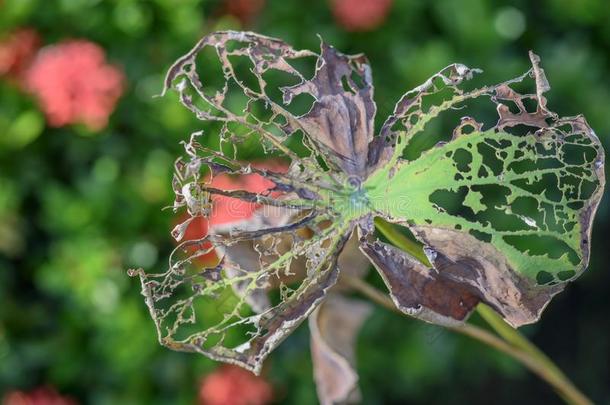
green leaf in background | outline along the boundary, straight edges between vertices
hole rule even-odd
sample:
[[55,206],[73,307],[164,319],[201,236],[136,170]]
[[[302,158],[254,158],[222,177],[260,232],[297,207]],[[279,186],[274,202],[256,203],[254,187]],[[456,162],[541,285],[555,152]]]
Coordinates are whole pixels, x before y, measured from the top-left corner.
[[[44,128],[44,120],[41,113],[33,110],[24,111],[15,117],[11,117],[12,121],[8,122],[9,117],[0,116],[0,131],[2,134],[0,140],[0,144],[10,148],[21,148],[31,143],[41,134]],[[1,120],[5,120],[4,124]]]

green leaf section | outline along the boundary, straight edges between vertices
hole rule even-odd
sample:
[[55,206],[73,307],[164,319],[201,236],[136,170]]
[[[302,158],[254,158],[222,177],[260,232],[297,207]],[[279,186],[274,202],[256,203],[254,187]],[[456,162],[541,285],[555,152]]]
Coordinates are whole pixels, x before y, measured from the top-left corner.
[[450,142],[432,148],[413,161],[401,160],[380,170],[364,184],[372,208],[384,217],[411,225],[455,230],[469,234],[482,241],[490,243],[503,255],[514,270],[541,284],[560,282],[573,278],[584,269],[587,237],[582,235],[582,223],[588,226],[586,217],[591,215],[589,200],[600,187],[595,168],[599,163],[599,148],[587,135],[557,127],[522,136],[492,130],[461,135]]

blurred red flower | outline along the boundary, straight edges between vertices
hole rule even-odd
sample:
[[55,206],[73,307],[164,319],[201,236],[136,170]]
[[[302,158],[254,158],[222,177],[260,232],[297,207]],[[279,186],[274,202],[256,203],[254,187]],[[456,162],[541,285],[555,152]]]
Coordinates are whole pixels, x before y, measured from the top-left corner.
[[[213,207],[212,214],[209,219],[211,227],[215,227],[223,225],[237,223],[248,220],[262,205],[244,201],[235,198],[219,195],[213,195],[212,198]],[[210,186],[222,190],[243,190],[255,193],[262,193],[271,189],[276,185],[273,182],[256,173],[251,174],[234,176],[224,174],[213,177]],[[250,165],[259,169],[266,169],[277,172],[282,173],[286,172],[287,166],[283,163],[271,161],[265,162],[255,162]],[[271,196],[275,196],[278,194],[272,193]]]
[[84,40],[73,40],[44,48],[40,51],[25,75],[25,85],[37,98],[47,118],[49,125],[56,127],[74,123],[83,123],[93,130],[98,130],[105,127],[117,101],[123,92],[124,75],[121,70],[114,66],[106,63],[104,50],[94,43]]
[[225,0],[226,12],[231,15],[239,19],[242,24],[247,25],[260,13],[265,4],[265,0]]
[[55,389],[48,387],[40,387],[28,392],[18,391],[11,391],[5,395],[2,401],[2,405],[75,405],[78,403],[71,398],[62,396],[55,391]]
[[385,20],[392,6],[393,0],[331,0],[332,9],[336,22],[347,31],[369,31],[374,29],[381,25]]
[[224,365],[205,377],[201,384],[199,392],[199,404],[204,405],[262,405],[270,403],[273,397],[272,387],[267,381],[242,368],[231,365]]
[[[209,227],[219,227],[238,224],[249,220],[256,211],[261,208],[260,204],[248,202],[234,198],[220,195],[213,195],[211,199],[212,203],[212,210],[209,218],[199,217],[192,220],[186,229],[183,240],[194,240],[199,239],[207,235]],[[275,186],[273,182],[256,173],[236,176],[225,174],[221,174],[214,177],[208,185],[214,188],[228,191],[241,190],[257,193],[261,193],[271,189]],[[281,173],[285,172],[288,168],[285,163],[274,161],[254,162],[251,166],[261,169],[266,169]],[[211,253],[195,259],[198,263],[208,265],[215,261],[216,255]],[[184,221],[188,217],[184,216],[180,222]],[[278,194],[271,193],[271,197]]]
[[35,53],[40,45],[40,38],[38,34],[34,29],[26,28],[22,28],[11,33],[0,41],[0,76],[6,76],[19,79],[33,58]]

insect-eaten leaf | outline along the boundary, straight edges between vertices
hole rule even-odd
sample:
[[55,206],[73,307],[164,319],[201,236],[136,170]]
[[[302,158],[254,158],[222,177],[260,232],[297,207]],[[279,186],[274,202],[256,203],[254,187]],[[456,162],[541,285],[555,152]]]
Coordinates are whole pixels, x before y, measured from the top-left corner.
[[[468,90],[468,80],[482,71],[453,63],[404,95],[375,135],[375,110],[371,69],[364,55],[346,56],[322,41],[320,53],[295,49],[282,41],[248,32],[227,31],[209,34],[169,69],[164,88],[176,90],[182,104],[206,123],[205,132],[194,133],[185,145],[186,157],[177,161],[173,185],[176,196],[173,207],[184,221],[173,233],[180,241],[192,220],[211,219],[206,235],[181,240],[169,260],[169,269],[158,275],[138,270],[146,301],[162,344],[177,350],[195,352],[258,372],[269,353],[313,312],[314,351],[321,366],[317,378],[335,366],[351,372],[351,352],[341,355],[333,343],[352,340],[366,311],[345,315],[349,333],[328,330],[342,322],[318,324],[329,312],[318,309],[343,272],[350,272],[350,260],[341,260],[349,237],[355,233],[361,250],[380,273],[398,309],[426,321],[447,325],[463,322],[479,301],[488,304],[514,327],[535,322],[552,297],[587,267],[592,223],[604,186],[604,154],[598,139],[583,117],[561,117],[549,110],[545,96],[550,87],[537,55],[530,53],[531,69],[521,76],[496,85]],[[376,237],[375,217],[405,227],[422,245],[429,264]],[[282,165],[282,169],[244,163],[245,152],[257,148]],[[346,398],[354,391],[353,380],[346,379],[341,392],[322,387],[327,398]],[[238,179],[255,175],[265,180],[265,187],[248,187]],[[212,225],[220,196],[225,208],[223,226]],[[237,188],[220,187],[218,177],[232,179]],[[346,302],[333,298],[331,307],[349,308]],[[247,202],[250,214],[231,209]],[[215,252],[214,262],[198,260]]]

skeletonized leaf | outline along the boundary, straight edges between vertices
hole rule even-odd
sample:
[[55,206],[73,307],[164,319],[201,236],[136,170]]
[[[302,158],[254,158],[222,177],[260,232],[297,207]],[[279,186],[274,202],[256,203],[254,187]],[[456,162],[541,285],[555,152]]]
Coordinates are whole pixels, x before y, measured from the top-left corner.
[[[338,278],[337,260],[354,227],[353,217],[345,220],[331,211],[331,192],[340,191],[349,174],[364,174],[368,143],[372,138],[373,103],[370,69],[362,56],[345,56],[323,43],[321,56],[309,51],[298,51],[281,41],[251,33],[229,31],[209,34],[169,69],[165,85],[177,91],[182,104],[202,120],[217,124],[221,140],[219,149],[208,148],[201,132],[195,133],[185,145],[186,159],[177,161],[173,187],[176,195],[173,210],[186,210],[188,218],[175,227],[175,237],[180,240],[192,218],[209,217],[220,198],[263,206],[260,212],[237,225],[211,227],[208,235],[196,240],[183,241],[172,254],[167,273],[149,274],[139,271],[147,304],[155,322],[161,343],[176,350],[197,351],[215,359],[238,364],[258,373],[265,357],[314,310]],[[289,170],[281,173],[248,165],[235,159],[239,148],[253,140],[260,141],[266,151],[289,162]],[[214,175],[248,175],[254,172],[276,185],[262,192],[215,187]],[[300,132],[312,155],[300,157],[288,146],[296,132]],[[200,53],[211,51],[220,64],[220,78],[208,75],[209,58],[202,65]],[[200,268],[197,258],[207,256],[213,251],[220,257],[216,266]],[[303,94],[313,99],[302,115],[294,112],[295,103],[303,106]],[[303,66],[303,60],[313,60],[315,67],[310,80]],[[202,311],[214,305],[219,313],[208,314]],[[319,165],[318,158],[325,162],[327,167]]]
[[[596,136],[582,116],[562,118],[549,110],[545,96],[550,87],[537,55],[530,54],[532,68],[522,76],[494,86],[465,91],[465,84],[478,70],[454,63],[403,96],[377,136],[373,134],[375,110],[371,70],[363,55],[345,56],[323,42],[320,53],[294,49],[283,41],[247,32],[226,31],[209,34],[169,69],[164,87],[176,90],[181,103],[218,134],[218,146],[198,131],[184,145],[187,157],[176,162],[174,210],[186,219],[174,228],[173,237],[182,241],[170,257],[167,272],[150,275],[139,269],[144,295],[162,344],[177,350],[199,352],[217,360],[238,364],[258,373],[266,356],[318,307],[339,277],[338,262],[349,237],[358,231],[360,247],[382,275],[397,306],[405,312],[435,323],[450,324],[464,320],[478,302],[488,303],[515,327],[535,321],[551,298],[588,266],[591,225],[604,188],[604,153]],[[191,220],[207,218],[221,197],[262,207],[258,214],[237,226],[219,227],[198,240],[181,240]],[[340,391],[332,391],[319,375],[321,397],[334,401],[351,391],[350,366],[337,366],[349,353],[334,356],[349,338],[333,336],[337,331],[319,325],[324,309],[320,309],[313,320],[318,364],[332,358],[338,361],[325,369],[345,369]],[[431,267],[373,237],[373,219],[378,216],[408,228],[423,245]],[[240,149],[258,147],[287,163],[289,170],[280,172],[246,165],[238,159]],[[240,176],[256,173],[273,184],[263,191],[214,187],[214,175]],[[475,108],[471,115],[455,117],[456,112],[483,105],[491,107],[493,119]],[[216,264],[201,267],[196,260],[214,251],[220,257]],[[440,131],[446,137],[434,147],[424,148]],[[344,314],[349,325],[359,323]],[[216,76],[210,66],[219,64]],[[529,83],[529,93],[521,90]]]
[[[227,142],[238,143],[253,135],[261,136],[265,145],[271,150],[280,151],[295,159],[295,156],[283,143],[287,137],[298,131],[303,133],[312,149],[330,165],[334,165],[348,174],[365,175],[368,149],[368,144],[373,138],[373,123],[376,107],[372,99],[373,93],[371,70],[364,55],[349,56],[342,54],[323,42],[320,55],[310,51],[297,50],[280,40],[248,32],[227,31],[214,33],[205,37],[187,54],[178,60],[170,69],[165,80],[165,91],[175,83],[183,104],[203,120],[225,123],[222,133]],[[223,86],[217,86],[217,92],[211,96],[206,80],[197,71],[197,56],[207,48],[214,48],[221,63],[225,81]],[[280,88],[282,100],[272,96],[267,80],[272,80],[272,73],[281,72],[292,79]],[[295,97],[306,95],[313,99],[303,115],[291,112],[289,107]],[[249,100],[242,111],[234,111],[231,102],[231,89],[243,94]],[[313,57],[316,63],[314,76],[310,80],[297,67],[298,63]],[[238,61],[248,64],[251,75],[240,74],[236,65]],[[241,127],[241,132],[229,130],[228,122]]]
[[[318,215],[308,206],[297,208],[304,200],[293,203],[289,195],[275,198],[245,191],[226,191],[209,188],[198,172],[188,171],[179,161],[176,182],[178,190],[192,189],[193,201],[188,212],[207,212],[195,204],[208,204],[206,194],[221,194],[237,199],[259,203],[276,213],[265,220],[256,218],[263,213],[252,216],[252,224],[256,224],[256,230],[243,226],[218,233],[212,227],[209,234],[198,239],[183,241],[171,255],[169,271],[161,274],[147,274],[139,272],[148,306],[156,325],[161,343],[176,350],[201,352],[214,359],[236,364],[258,372],[266,355],[304,320],[323,298],[327,290],[335,284],[338,275],[335,270],[338,256],[349,234],[343,226],[329,226],[323,214]],[[296,271],[295,264],[306,262],[307,272],[301,279],[282,289],[279,302],[270,303],[263,293],[271,283],[277,285]],[[221,257],[215,267],[198,268],[196,259],[213,251]],[[317,231],[313,237],[302,238],[298,232],[306,227]],[[202,309],[216,304],[218,314],[202,313]],[[188,205],[182,199],[182,194],[178,193],[175,206]],[[206,162],[194,154],[192,160]],[[187,150],[195,150],[197,145],[188,145]],[[228,166],[223,169],[224,173],[233,171]]]

